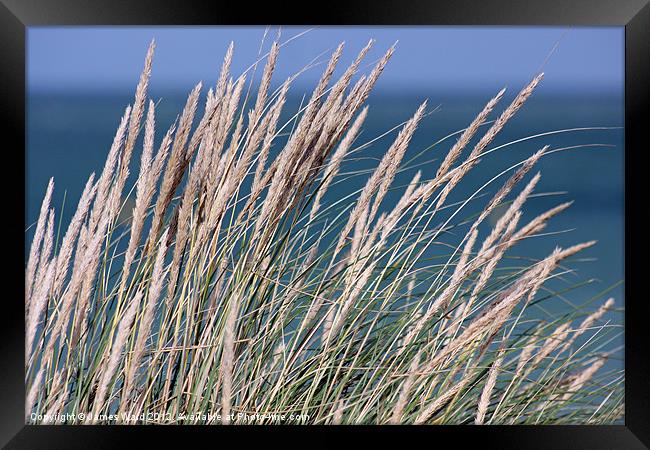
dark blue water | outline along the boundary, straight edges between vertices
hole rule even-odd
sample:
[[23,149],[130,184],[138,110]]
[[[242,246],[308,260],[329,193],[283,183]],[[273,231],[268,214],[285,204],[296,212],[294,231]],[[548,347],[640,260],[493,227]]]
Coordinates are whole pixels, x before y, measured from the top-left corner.
[[[545,156],[536,167],[543,174],[535,193],[553,194],[531,198],[525,206],[522,224],[561,202],[575,200],[572,207],[552,220],[545,232],[558,234],[526,240],[511,251],[505,264],[522,265],[518,257],[543,258],[558,245],[565,246],[594,239],[599,242],[567,265],[577,272],[552,281],[551,288],[560,290],[588,280],[593,281],[556,299],[547,309],[560,312],[567,302],[579,305],[607,289],[621,308],[624,303],[624,252],[624,184],[623,103],[620,95],[599,92],[565,93],[544,92],[543,85],[487,149],[527,136],[564,129],[587,127],[619,127],[619,129],[576,131],[540,137],[503,148],[485,156],[480,163],[461,183],[447,202],[463,200],[499,172],[524,159],[546,144],[552,149],[587,144],[604,144],[609,146],[570,149]],[[49,177],[55,178],[54,204],[59,215],[65,191],[67,197],[63,218],[64,225],[70,217],[89,174],[93,171],[100,172],[124,107],[133,100],[130,92],[111,94],[34,94],[28,97],[26,228],[35,221]],[[440,161],[455,141],[455,136],[417,156],[420,152],[446,136],[467,126],[495,92],[479,91],[433,91],[427,92],[375,93],[367,100],[370,107],[365,127],[357,143],[366,143],[410,117],[423,99],[429,99],[429,110],[437,109],[423,120],[406,155],[407,168],[419,165],[425,179],[433,176]],[[176,92],[153,92],[154,100],[158,100],[156,137],[158,142],[185,103],[185,94]],[[343,173],[374,167],[395,136],[394,132],[361,151],[354,153],[354,159],[344,164]],[[366,175],[353,177],[333,187],[329,198],[342,197],[362,187],[366,179]],[[468,217],[484,205],[488,197],[469,204],[458,217]],[[492,195],[510,174],[506,174],[482,191],[486,195]],[[395,185],[406,184],[415,172],[412,168],[398,175]],[[390,208],[402,193],[401,189],[390,194],[384,203]],[[297,97],[289,101],[284,110],[294,113],[301,98]],[[499,111],[514,97],[517,91],[511,90],[502,101]],[[609,319],[622,326],[620,311]],[[139,156],[136,152],[132,173],[136,173]],[[454,242],[458,237],[444,236],[445,241]],[[622,337],[613,344],[622,346]],[[598,304],[607,299],[601,295]]]

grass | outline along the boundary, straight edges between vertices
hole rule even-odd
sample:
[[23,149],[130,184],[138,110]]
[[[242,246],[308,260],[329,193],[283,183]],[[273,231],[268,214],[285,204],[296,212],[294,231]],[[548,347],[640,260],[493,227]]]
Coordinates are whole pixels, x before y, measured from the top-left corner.
[[[566,264],[593,241],[557,249],[541,261],[512,257],[512,249],[523,239],[537,238],[550,220],[571,205],[565,202],[525,224],[520,219],[541,175],[530,172],[538,160],[551,150],[546,147],[498,175],[465,200],[449,203],[450,193],[488,152],[490,143],[529,98],[543,77],[540,73],[505,107],[499,106],[505,91],[492,98],[457,138],[444,155],[433,178],[424,179],[418,170],[407,185],[395,185],[396,174],[407,169],[402,162],[419,122],[428,114],[425,101],[401,127],[372,172],[342,173],[342,164],[369,144],[356,143],[369,109],[363,105],[393,52],[393,47],[364,75],[358,73],[371,41],[337,81],[331,78],[344,47],[336,48],[313,92],[285,122],[280,120],[293,76],[273,91],[270,86],[280,44],[272,44],[255,93],[249,81],[261,60],[235,79],[229,74],[233,47],[228,48],[218,81],[208,92],[201,116],[199,103],[201,84],[191,91],[181,115],[157,144],[154,102],[146,100],[155,44],[150,47],[132,105],[126,108],[102,173],[91,175],[65,233],[56,233],[50,180],[35,230],[26,268],[26,422],[31,423],[151,423],[467,424],[614,423],[623,416],[623,373],[607,369],[606,359],[617,356],[609,344],[621,333],[606,317],[616,309],[613,300],[600,297],[549,320],[530,315],[530,306],[564,295],[546,287],[548,280],[571,272]],[[327,190],[351,176],[367,178],[364,188],[333,199]],[[143,149],[134,189],[127,189],[133,152],[141,132]],[[463,218],[466,204],[481,202],[481,213]],[[491,226],[487,221],[498,211],[502,214]],[[398,202],[388,202],[395,191],[402,195]],[[488,192],[495,183],[502,183],[493,195]]]

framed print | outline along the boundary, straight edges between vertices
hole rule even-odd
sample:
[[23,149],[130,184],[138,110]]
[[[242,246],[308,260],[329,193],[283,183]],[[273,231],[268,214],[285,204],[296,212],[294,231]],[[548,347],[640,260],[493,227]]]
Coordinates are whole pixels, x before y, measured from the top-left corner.
[[639,294],[639,221],[631,217],[643,202],[638,185],[649,96],[650,7],[644,1],[596,2],[579,7],[561,2],[463,1],[448,5],[426,2],[331,5],[319,18],[287,14],[269,5],[256,9],[159,2],[22,2],[2,1],[4,135],[15,139],[7,147],[7,187],[24,186],[24,197],[6,191],[8,219],[21,209],[23,267],[7,281],[18,285],[5,315],[2,441],[9,448],[116,448],[136,436],[182,443],[198,434],[269,434],[285,439],[361,435],[399,443],[410,433],[425,439],[472,440],[496,448],[642,448],[649,446],[645,305]]

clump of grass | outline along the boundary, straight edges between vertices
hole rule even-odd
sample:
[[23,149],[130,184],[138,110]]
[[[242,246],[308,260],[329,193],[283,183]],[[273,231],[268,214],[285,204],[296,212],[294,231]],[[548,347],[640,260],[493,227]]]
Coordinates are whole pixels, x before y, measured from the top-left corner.
[[[62,242],[54,248],[53,182],[47,187],[26,268],[26,420],[35,423],[58,422],[56,414],[71,414],[64,422],[80,424],[79,413],[94,423],[296,423],[390,423],[611,423],[623,415],[622,374],[602,373],[613,328],[603,324],[603,315],[614,307],[612,299],[592,311],[577,309],[547,322],[527,315],[529,305],[540,300],[545,280],[566,273],[565,261],[594,242],[557,249],[544,259],[500,269],[509,251],[521,241],[535,236],[569,204],[562,204],[526,223],[520,223],[524,206],[541,176],[536,174],[517,192],[520,183],[549,149],[545,147],[492,180],[513,172],[475,218],[457,219],[469,200],[482,200],[478,192],[462,203],[447,203],[448,195],[479,162],[492,140],[530,97],[543,75],[536,76],[492,122],[487,121],[502,99],[504,91],[497,93],[459,136],[430,180],[417,172],[407,186],[394,185],[413,134],[427,114],[426,101],[406,121],[361,190],[335,200],[327,190],[347,177],[339,169],[352,151],[369,112],[364,103],[393,52],[391,47],[365,76],[358,73],[371,41],[338,80],[331,80],[344,46],[335,50],[312,94],[284,124],[280,120],[293,76],[273,91],[270,84],[281,45],[274,43],[269,51],[255,99],[246,85],[248,71],[234,79],[229,73],[234,47],[229,47],[216,85],[210,88],[199,120],[201,83],[192,90],[181,114],[156,146],[156,105],[146,97],[155,46],[151,43],[133,104],[125,109],[101,175],[91,175]],[[125,195],[132,154],[144,120],[143,148],[135,190]],[[478,229],[497,208],[506,210],[483,238]],[[132,221],[120,224],[120,212],[131,195],[135,197]],[[402,198],[391,206],[387,192],[400,190]],[[430,250],[440,243],[451,250],[441,255]],[[452,230],[461,238],[446,244]]]

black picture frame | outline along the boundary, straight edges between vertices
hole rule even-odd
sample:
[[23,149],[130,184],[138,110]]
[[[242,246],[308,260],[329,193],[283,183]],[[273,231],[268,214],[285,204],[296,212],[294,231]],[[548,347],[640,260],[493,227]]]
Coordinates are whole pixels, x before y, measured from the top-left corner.
[[[613,25],[625,27],[625,284],[626,299],[625,324],[625,424],[618,426],[512,426],[468,427],[448,426],[426,427],[248,427],[36,426],[25,426],[23,413],[25,392],[23,376],[24,356],[23,265],[15,263],[24,257],[6,255],[5,285],[13,288],[5,297],[0,320],[0,444],[19,449],[58,448],[123,448],[144,437],[149,448],[158,445],[153,441],[186,446],[196,444],[208,434],[215,445],[225,445],[226,438],[248,439],[253,433],[269,433],[267,443],[308,445],[337,443],[341,432],[358,434],[361,440],[376,436],[386,444],[406,444],[404,433],[430,444],[449,445],[471,441],[483,447],[506,449],[568,448],[575,449],[634,449],[650,447],[650,371],[648,361],[648,300],[639,292],[645,264],[636,262],[631,258],[643,256],[640,227],[649,222],[644,219],[635,220],[634,215],[643,210],[642,156],[647,150],[647,121],[650,102],[650,5],[647,0],[553,0],[538,1],[482,0],[392,2],[384,0],[335,2],[307,9],[305,2],[226,3],[191,0],[177,1],[144,0],[0,0],[0,112],[5,160],[5,192],[3,204],[6,210],[8,230],[4,235],[6,251],[24,252],[24,220],[14,213],[25,210],[25,197],[14,194],[12,186],[25,186],[25,157],[19,149],[25,148],[25,40],[27,27],[46,25],[182,25],[258,24],[443,25],[559,25],[564,26]],[[292,432],[291,441],[283,441],[277,433]]]

